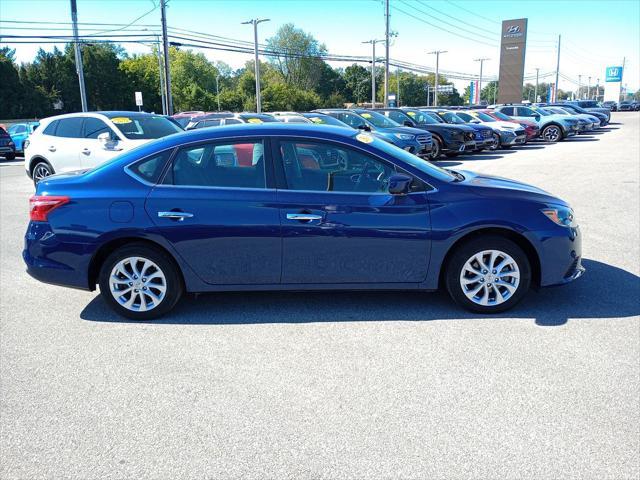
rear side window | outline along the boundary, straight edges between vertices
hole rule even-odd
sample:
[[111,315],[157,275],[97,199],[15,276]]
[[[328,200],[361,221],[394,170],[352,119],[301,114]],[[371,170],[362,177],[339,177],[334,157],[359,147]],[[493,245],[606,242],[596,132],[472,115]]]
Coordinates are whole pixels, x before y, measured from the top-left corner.
[[502,113],[506,115],[514,115],[514,107],[504,107],[499,110]]
[[211,120],[207,120],[200,123],[202,123],[201,126],[204,127],[208,127],[219,126],[220,124],[220,119],[215,119]]
[[72,118],[60,119],[55,135],[59,137],[70,138],[82,138],[82,124],[84,119],[81,117],[76,117]]
[[239,120],[231,118],[229,118],[225,120],[225,125],[237,124],[244,123]]
[[56,134],[57,127],[60,121],[56,120],[52,122],[43,130],[43,134],[48,135],[55,136]]
[[165,165],[172,151],[173,150],[168,150],[151,157],[148,157],[139,161],[128,167],[131,172],[140,179],[150,183],[156,184],[159,180]]
[[184,186],[219,187],[246,188],[265,188],[266,184],[265,174],[264,149],[262,141],[246,141],[238,143],[212,143],[201,145],[181,148],[174,158],[171,172],[163,183]]

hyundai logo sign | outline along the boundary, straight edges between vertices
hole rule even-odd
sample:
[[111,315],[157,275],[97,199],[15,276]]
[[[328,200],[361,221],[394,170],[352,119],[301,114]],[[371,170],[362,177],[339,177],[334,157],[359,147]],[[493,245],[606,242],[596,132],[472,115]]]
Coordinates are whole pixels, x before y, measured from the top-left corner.
[[507,28],[507,33],[514,34],[520,33],[520,26],[516,25],[512,25]]
[[505,38],[516,38],[523,37],[524,35],[522,26],[515,24],[511,25],[508,25],[505,29],[503,36]]

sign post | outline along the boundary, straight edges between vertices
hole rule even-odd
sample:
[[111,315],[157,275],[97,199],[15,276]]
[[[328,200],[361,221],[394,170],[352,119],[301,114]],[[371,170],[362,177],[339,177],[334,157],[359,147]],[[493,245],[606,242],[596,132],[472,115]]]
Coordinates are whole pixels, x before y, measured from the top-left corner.
[[139,111],[141,111],[141,106],[142,108],[143,104],[142,92],[138,91],[136,91],[135,94],[135,102],[138,107]]
[[498,103],[516,103],[522,101],[522,91],[523,85],[527,30],[527,18],[507,20],[502,22],[501,37],[501,46],[499,76],[499,82]]
[[621,91],[621,85],[624,67],[620,66],[610,66],[606,68],[605,75],[605,82],[604,101],[610,101],[619,102]]

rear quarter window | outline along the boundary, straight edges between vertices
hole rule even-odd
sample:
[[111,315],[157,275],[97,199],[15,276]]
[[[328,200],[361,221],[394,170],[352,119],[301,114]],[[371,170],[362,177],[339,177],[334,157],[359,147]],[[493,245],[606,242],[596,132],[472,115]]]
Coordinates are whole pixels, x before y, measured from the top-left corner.
[[56,134],[57,127],[59,122],[60,121],[56,120],[52,122],[42,131],[43,134],[48,135],[55,136]]
[[148,183],[157,184],[161,176],[165,166],[173,150],[171,149],[138,161],[128,167],[129,170],[135,177]]

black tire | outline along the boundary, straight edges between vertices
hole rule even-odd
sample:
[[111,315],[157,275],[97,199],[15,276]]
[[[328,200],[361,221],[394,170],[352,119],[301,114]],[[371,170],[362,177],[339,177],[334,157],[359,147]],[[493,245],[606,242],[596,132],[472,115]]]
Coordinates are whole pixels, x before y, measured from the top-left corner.
[[495,151],[501,148],[500,141],[500,135],[494,132],[492,135],[494,142],[489,148],[490,151]]
[[442,153],[442,143],[438,137],[434,136],[432,138],[432,149],[430,153],[430,159],[433,161],[437,161]]
[[[184,289],[182,276],[175,262],[165,253],[161,250],[142,243],[133,243],[122,247],[110,254],[102,264],[99,275],[99,284],[101,295],[108,305],[119,315],[135,320],[149,320],[157,318],[172,310],[182,296]],[[111,292],[110,285],[111,272],[118,263],[130,257],[137,257],[151,261],[156,265],[164,276],[166,281],[166,293],[157,305],[146,311],[137,311],[131,310],[121,305]],[[135,277],[139,284],[142,280]]]
[[[506,238],[495,235],[488,235],[469,240],[456,248],[445,265],[444,277],[446,289],[454,301],[467,310],[478,313],[489,314],[503,312],[513,307],[526,295],[531,283],[531,269],[529,261],[523,250],[514,242]],[[520,279],[516,289],[506,301],[493,305],[481,305],[468,298],[464,293],[460,276],[466,263],[475,255],[486,250],[495,250],[507,254],[515,261],[520,273]],[[497,296],[493,286],[489,291],[494,295],[494,301]],[[496,280],[488,279],[489,283]],[[480,281],[485,282],[484,278]]]
[[5,154],[5,158],[8,162],[9,161],[15,160],[16,154],[14,153],[9,153]]
[[551,124],[544,127],[541,132],[540,135],[543,140],[547,142],[553,143],[561,141],[564,139],[564,134],[561,127],[555,124]]
[[44,161],[40,161],[35,164],[32,171],[32,174],[34,185],[36,185],[42,180],[48,176],[52,175],[55,173],[53,169],[48,162]]

